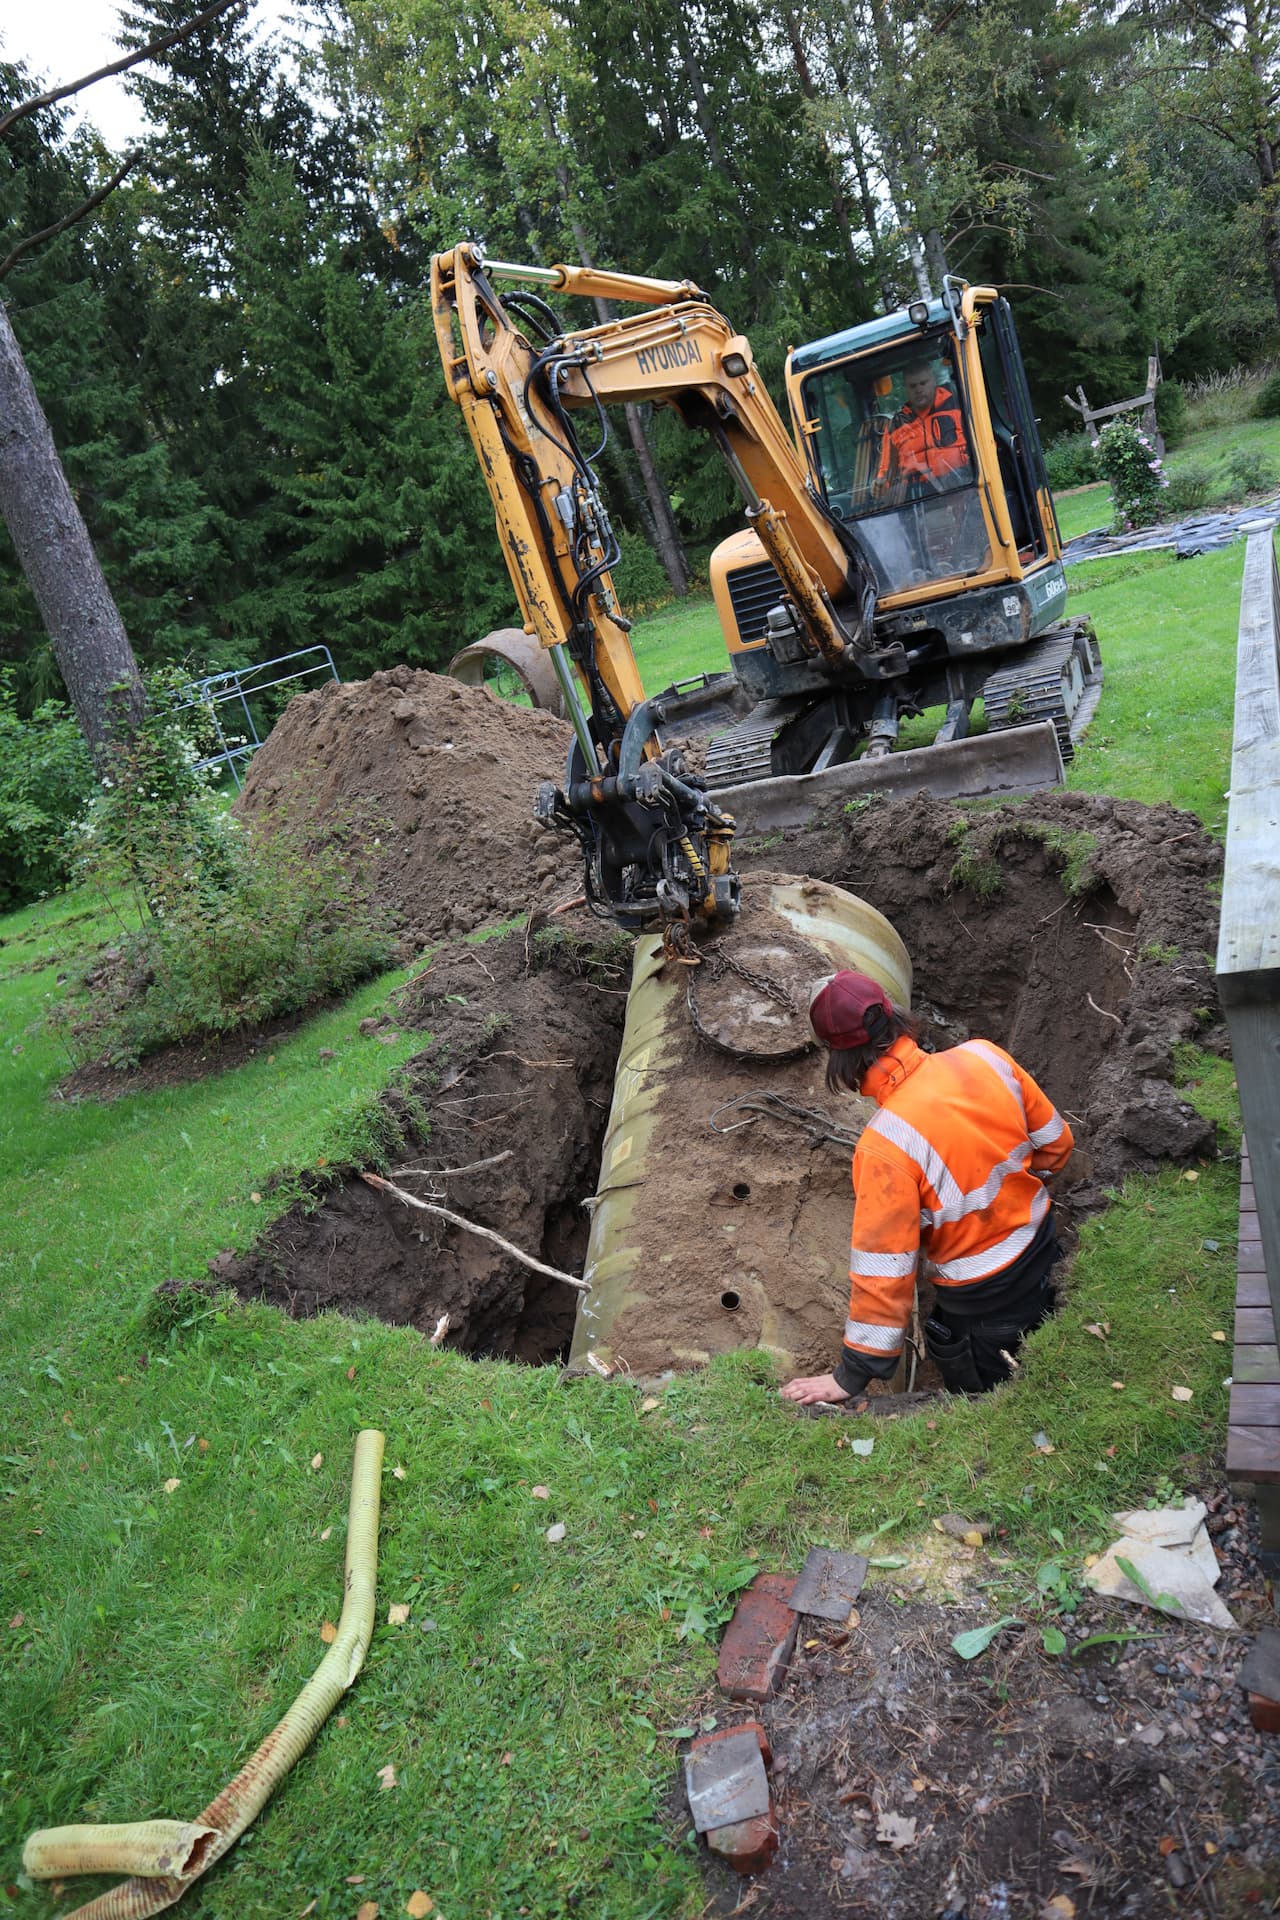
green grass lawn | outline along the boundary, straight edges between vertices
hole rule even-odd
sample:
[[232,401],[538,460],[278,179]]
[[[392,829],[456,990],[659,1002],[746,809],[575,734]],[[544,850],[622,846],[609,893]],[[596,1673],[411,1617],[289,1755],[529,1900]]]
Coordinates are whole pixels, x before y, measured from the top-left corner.
[[[796,1564],[811,1544],[846,1546],[884,1526],[874,1552],[903,1556],[943,1511],[976,1507],[1007,1529],[991,1603],[1035,1619],[1034,1570],[1059,1532],[1073,1564],[1104,1541],[1107,1514],[1221,1456],[1232,1288],[1237,1168],[1230,1160],[1132,1181],[1085,1231],[1066,1309],[1033,1339],[1016,1382],[990,1398],[863,1430],[875,1440],[870,1459],[836,1448],[832,1425],[785,1411],[759,1358],[737,1356],[671,1385],[647,1413],[635,1388],[433,1351],[414,1332],[333,1316],[306,1323],[191,1292],[156,1299],[158,1281],[201,1278],[212,1254],[241,1247],[292,1198],[298,1171],[379,1154],[374,1097],[422,1035],[384,1047],[357,1027],[402,976],[388,976],[235,1071],[102,1107],[57,1097],[64,1062],[38,1024],[69,958],[110,933],[92,902],[73,895],[0,921],[4,1101],[0,1114],[0,1389],[7,1415],[0,1453],[0,1652],[5,1702],[0,1750],[0,1882],[17,1887],[11,1910],[43,1919],[72,1903],[20,1882],[20,1841],[42,1823],[198,1812],[267,1732],[322,1656],[321,1625],[338,1617],[350,1445],[362,1425],[388,1432],[376,1630],[365,1670],[306,1758],[228,1860],[182,1902],[193,1915],[349,1916],[367,1899],[391,1916],[421,1887],[447,1920],[695,1917],[705,1905],[695,1852],[664,1814],[685,1729],[714,1713],[714,1639],[749,1571]],[[1091,612],[1103,641],[1108,687],[1071,785],[1188,805],[1216,829],[1223,820],[1241,545],[1194,561],[1121,556],[1073,579],[1073,606]],[[638,625],[636,647],[648,689],[725,664],[717,621],[707,601]],[[1187,1055],[1188,1093],[1237,1138],[1230,1067]],[[892,1603],[895,1570],[885,1569],[876,1603]],[[411,1607],[405,1625],[386,1624],[391,1601]],[[1106,1318],[1106,1344],[1083,1330]]]

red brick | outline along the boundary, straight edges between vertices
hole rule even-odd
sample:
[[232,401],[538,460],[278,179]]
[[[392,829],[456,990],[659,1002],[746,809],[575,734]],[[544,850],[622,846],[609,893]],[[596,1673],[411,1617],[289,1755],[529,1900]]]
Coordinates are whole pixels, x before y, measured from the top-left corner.
[[710,1831],[705,1836],[710,1851],[720,1857],[737,1872],[744,1875],[760,1872],[768,1866],[779,1846],[779,1836],[776,1818],[771,1807],[768,1813]]
[[1250,1716],[1254,1728],[1262,1733],[1280,1734],[1280,1702],[1275,1701],[1262,1694],[1250,1692],[1248,1696]]
[[785,1603],[795,1587],[795,1577],[781,1574],[758,1574],[741,1597],[722,1641],[717,1668],[719,1685],[732,1700],[763,1702],[775,1692],[785,1676],[796,1642],[799,1618]]

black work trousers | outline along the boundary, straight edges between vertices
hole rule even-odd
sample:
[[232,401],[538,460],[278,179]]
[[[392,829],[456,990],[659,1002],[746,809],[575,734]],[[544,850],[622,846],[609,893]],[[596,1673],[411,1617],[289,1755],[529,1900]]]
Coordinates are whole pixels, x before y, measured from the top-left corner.
[[1014,1355],[1024,1336],[1041,1325],[1056,1305],[1051,1271],[1063,1253],[1048,1218],[1043,1229],[1017,1264],[1018,1271],[992,1276],[999,1290],[989,1305],[970,1294],[954,1299],[940,1290],[936,1306],[924,1325],[926,1348],[948,1392],[969,1394],[988,1391],[1011,1377],[1008,1356]]

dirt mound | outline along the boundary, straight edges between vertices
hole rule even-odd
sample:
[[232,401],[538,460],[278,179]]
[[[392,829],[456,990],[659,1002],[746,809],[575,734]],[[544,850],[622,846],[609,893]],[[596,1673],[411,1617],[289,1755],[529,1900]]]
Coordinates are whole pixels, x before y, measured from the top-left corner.
[[885,913],[907,945],[914,968],[913,1004],[931,1018],[933,1044],[948,1045],[976,1034],[997,1040],[1026,1065],[1071,1120],[1082,1150],[1072,1173],[1104,1185],[1128,1170],[1212,1152],[1212,1130],[1175,1091],[1175,1047],[1184,1040],[1225,1051],[1212,972],[1218,915],[1211,885],[1221,874],[1221,851],[1194,816],[1165,807],[1059,792],[996,807],[967,809],[925,797],[870,806],[741,850],[741,867],[789,865],[845,887]]
[[539,828],[531,816],[537,787],[546,778],[562,784],[572,728],[547,712],[518,707],[449,678],[401,666],[360,681],[297,695],[252,761],[237,809],[247,816],[268,821],[280,810],[305,806],[322,823],[358,817],[379,848],[377,895],[395,908],[408,951],[450,932],[460,933],[581,891],[580,859],[574,841]]

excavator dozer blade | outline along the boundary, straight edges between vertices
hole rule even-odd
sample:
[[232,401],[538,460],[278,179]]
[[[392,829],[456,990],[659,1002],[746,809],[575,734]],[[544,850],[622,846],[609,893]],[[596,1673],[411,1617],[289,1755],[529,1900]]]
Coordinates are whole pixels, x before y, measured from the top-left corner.
[[824,810],[879,793],[892,798],[924,792],[939,799],[975,798],[985,795],[1027,793],[1062,785],[1064,776],[1062,756],[1053,723],[1043,722],[846,763],[818,773],[774,777],[717,789],[715,802],[734,816],[738,833],[762,832],[802,825]]

